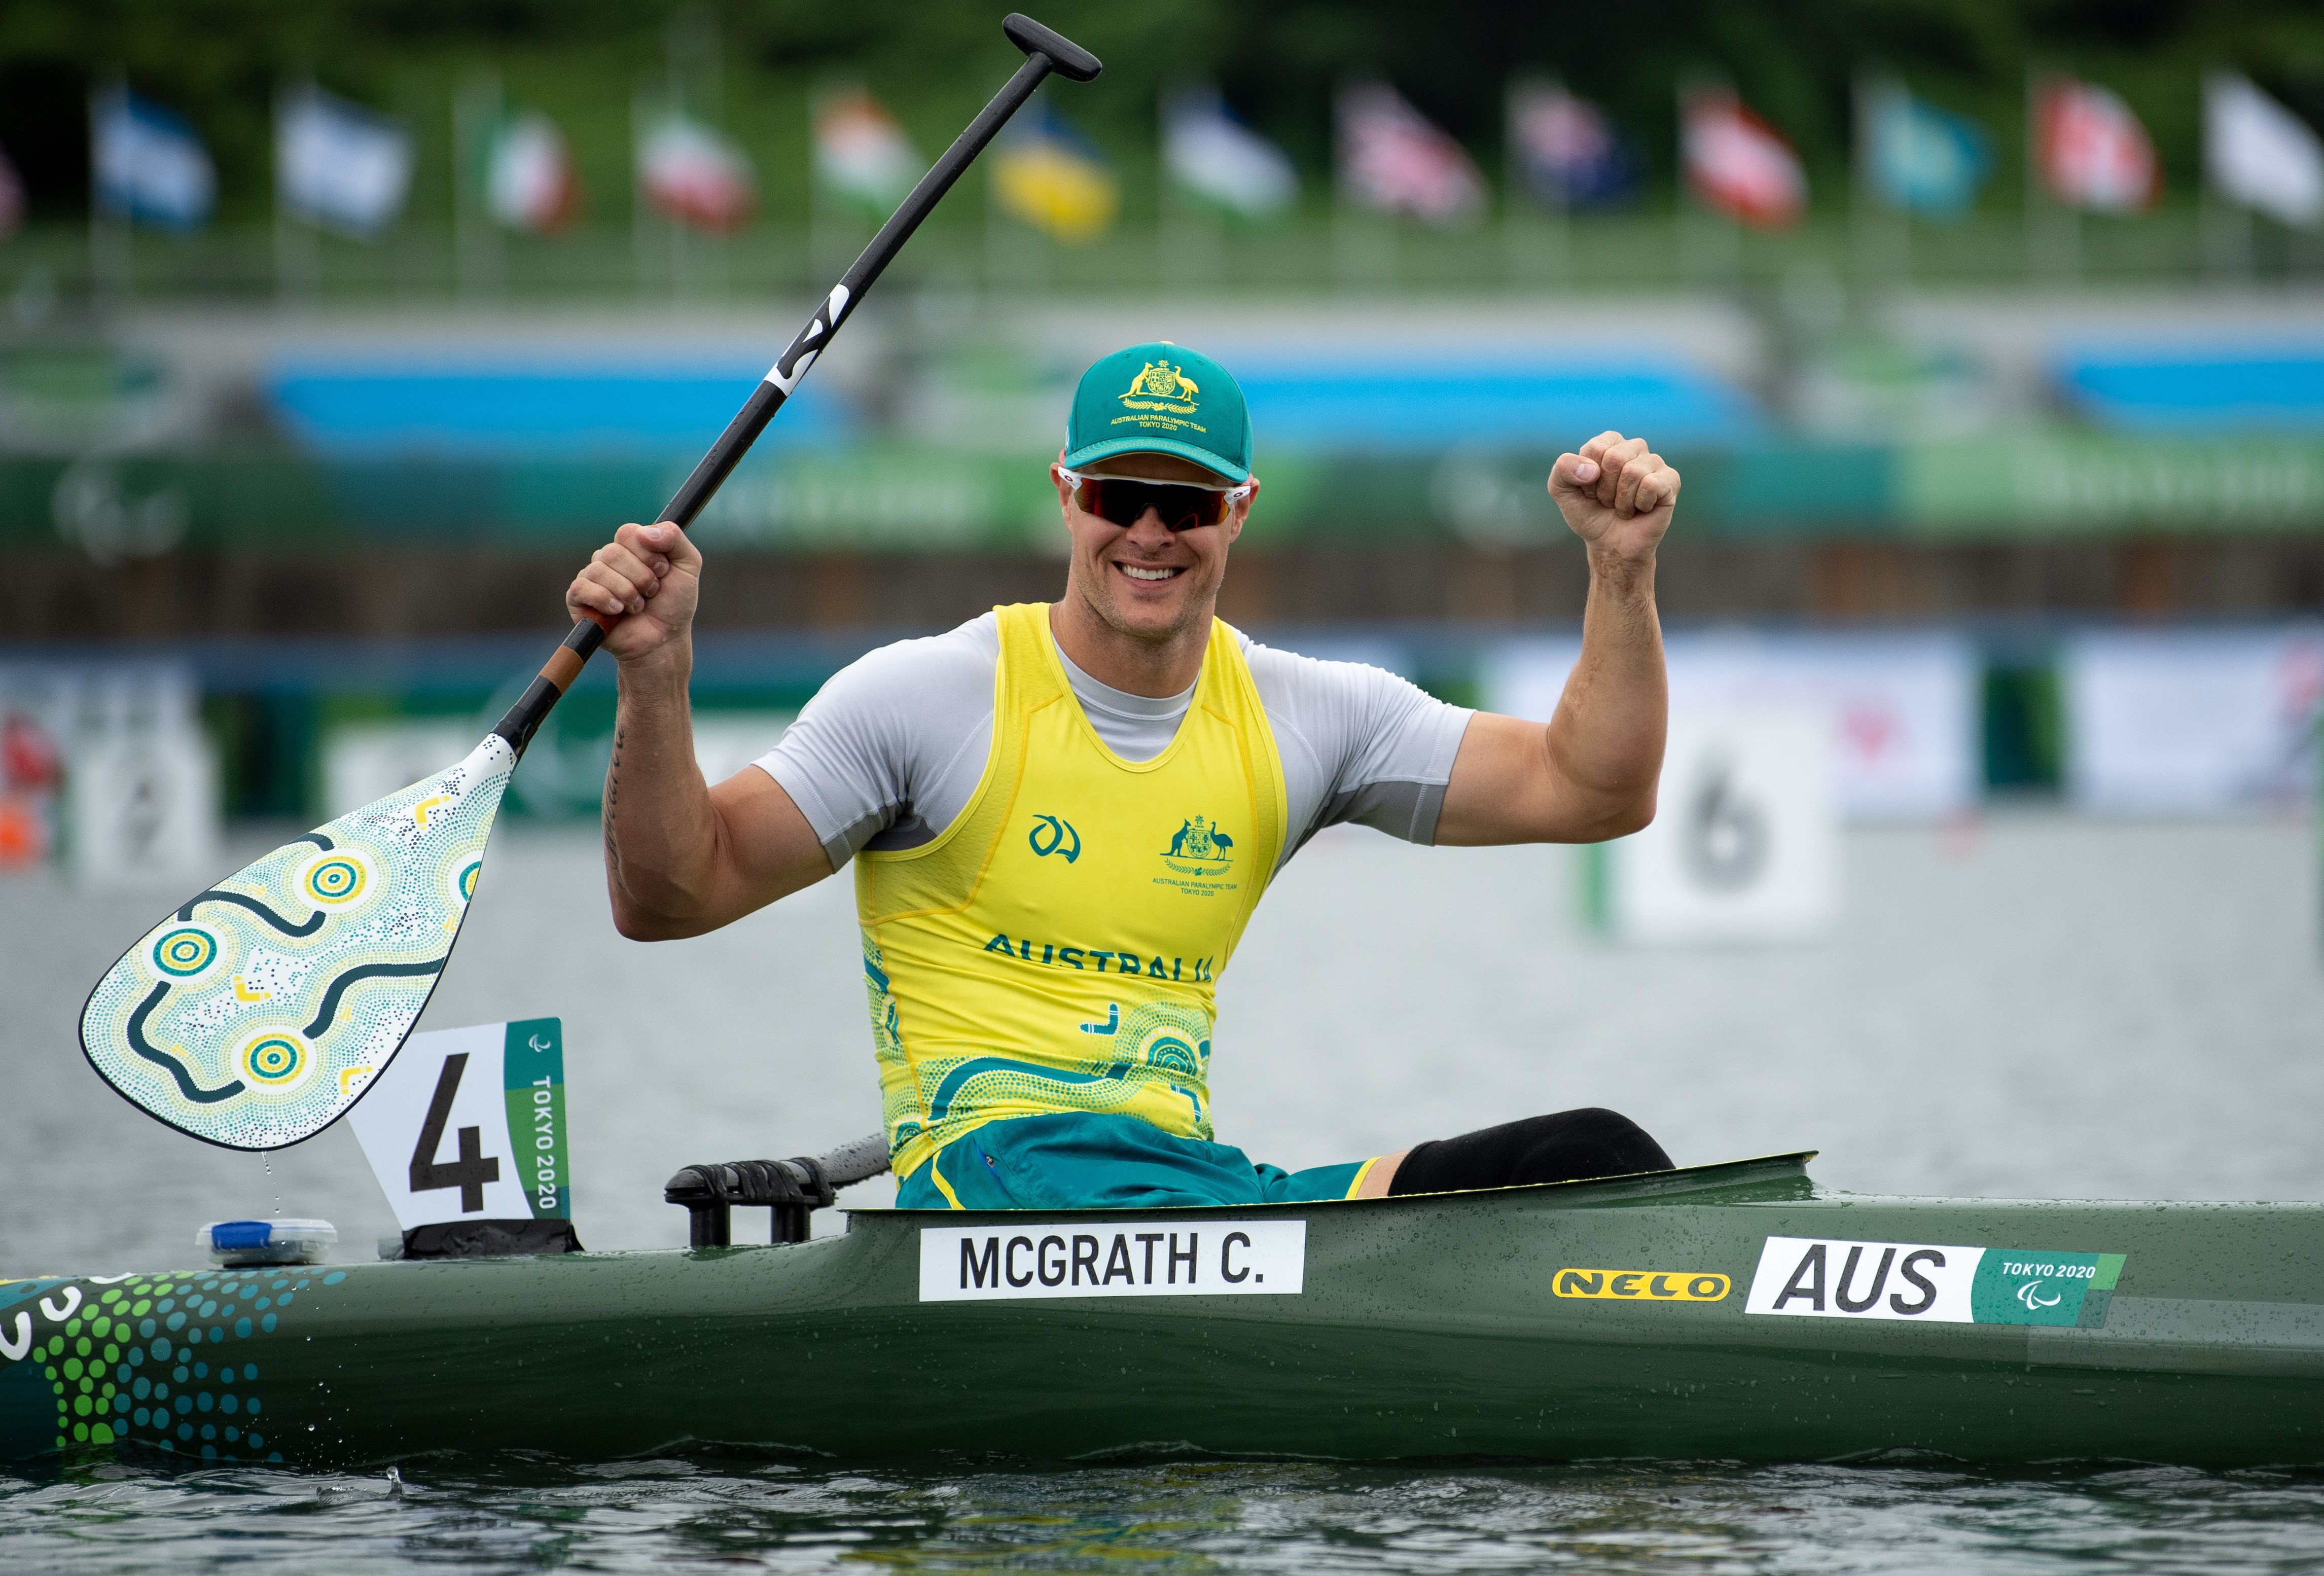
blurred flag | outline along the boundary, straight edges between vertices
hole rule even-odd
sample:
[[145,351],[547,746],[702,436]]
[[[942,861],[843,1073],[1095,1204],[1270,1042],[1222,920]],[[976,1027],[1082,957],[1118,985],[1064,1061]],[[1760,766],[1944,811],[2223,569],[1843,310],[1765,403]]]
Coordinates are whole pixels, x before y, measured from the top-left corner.
[[540,111],[525,110],[502,119],[491,132],[484,147],[484,186],[486,210],[496,222],[508,228],[542,234],[559,228],[578,214],[582,197],[566,140],[557,124]]
[[1185,189],[1244,217],[1263,218],[1284,211],[1296,201],[1299,185],[1296,171],[1284,152],[1234,116],[1214,88],[1173,94],[1164,106],[1164,166]]
[[27,206],[26,193],[21,180],[4,151],[0,151],[0,239],[6,239],[23,222]]
[[1758,227],[1777,228],[1794,223],[1804,214],[1808,186],[1803,167],[1786,140],[1729,93],[1712,91],[1690,94],[1683,104],[1682,132],[1683,156],[1686,179],[1701,198],[1712,207]]
[[1512,89],[1508,116],[1512,168],[1521,171],[1528,186],[1543,199],[1563,207],[1589,207],[1608,205],[1628,196],[1637,185],[1641,164],[1600,109],[1554,84],[1526,83]]
[[2292,226],[2315,227],[2324,217],[2324,144],[2307,123],[2237,73],[2217,71],[2207,74],[2204,84],[2204,148],[2206,174],[2219,194]]
[[2148,207],[2160,194],[2163,180],[2154,150],[2141,123],[2119,97],[2103,87],[2068,78],[2044,80],[2036,90],[2035,160],[2040,179],[2055,197],[2071,206],[2101,212],[2135,213]]
[[862,200],[886,214],[907,196],[928,166],[898,122],[865,91],[852,89],[829,95],[818,105],[814,116],[814,171],[831,190]]
[[1862,142],[1858,153],[1875,189],[1892,207],[1934,217],[1953,217],[1968,210],[1992,170],[1991,138],[1977,122],[1915,98],[1901,83],[1886,78],[1860,87]]
[[215,202],[216,176],[209,156],[189,124],[178,115],[120,86],[96,93],[91,99],[92,159],[95,196],[101,211],[180,230],[194,228],[208,217]]
[[1486,206],[1486,188],[1480,173],[1461,144],[1425,118],[1384,82],[1360,82],[1342,88],[1337,102],[1340,177],[1342,188],[1360,204],[1381,211],[1409,213],[1433,225],[1447,225],[1471,218]]
[[735,230],[748,219],[755,205],[755,179],[748,158],[735,142],[679,111],[672,111],[649,124],[639,141],[637,154],[640,186],[648,201],[669,217],[711,232]]
[[992,155],[992,190],[1001,208],[1056,239],[1075,244],[1093,239],[1111,226],[1119,208],[1118,183],[1104,156],[1042,99],[1018,115],[997,143]]
[[317,224],[368,239],[399,217],[408,193],[412,171],[412,141],[406,124],[307,84],[286,92],[278,99],[275,129],[277,198],[289,212]]

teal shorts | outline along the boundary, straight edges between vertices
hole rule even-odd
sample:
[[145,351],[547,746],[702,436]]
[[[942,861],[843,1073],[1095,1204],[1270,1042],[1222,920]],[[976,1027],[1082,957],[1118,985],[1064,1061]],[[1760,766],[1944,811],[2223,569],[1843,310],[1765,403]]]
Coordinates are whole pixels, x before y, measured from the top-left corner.
[[1274,1166],[1252,1164],[1240,1148],[1170,1135],[1137,1118],[1119,1115],[1057,1113],[990,1123],[948,1144],[899,1184],[899,1208],[934,1210],[1123,1209],[1296,1203],[1343,1199],[1351,1195],[1372,1162],[1364,1160],[1288,1172]]

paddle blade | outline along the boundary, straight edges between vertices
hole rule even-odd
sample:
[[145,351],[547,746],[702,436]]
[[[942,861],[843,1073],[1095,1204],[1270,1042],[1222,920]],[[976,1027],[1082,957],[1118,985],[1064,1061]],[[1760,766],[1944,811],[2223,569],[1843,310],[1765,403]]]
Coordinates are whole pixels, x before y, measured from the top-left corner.
[[300,1142],[337,1120],[404,1042],[437,982],[475,891],[490,832],[517,760],[507,742],[492,734],[458,765],[278,848],[176,908],[118,960],[90,994],[80,1024],[83,1049],[98,1074],[127,1099],[170,1126],[220,1147],[258,1151]]

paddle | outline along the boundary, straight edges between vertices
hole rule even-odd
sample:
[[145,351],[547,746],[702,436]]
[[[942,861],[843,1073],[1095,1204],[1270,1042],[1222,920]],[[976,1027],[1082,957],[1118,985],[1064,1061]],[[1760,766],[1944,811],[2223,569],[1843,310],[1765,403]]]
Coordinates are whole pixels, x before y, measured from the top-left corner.
[[[120,958],[93,990],[79,1021],[82,1048],[97,1073],[123,1096],[168,1125],[214,1145],[252,1151],[302,1142],[342,1116],[406,1039],[440,975],[475,891],[490,832],[510,778],[530,739],[604,638],[598,622],[579,621],[534,680],[475,751],[449,770],[294,839],[180,905]],[[954,182],[1051,72],[1086,82],[1102,69],[1095,56],[1032,20],[1012,13],[1002,30],[1028,58],[881,227],[657,518],[689,525],[805,375],[846,317]]]

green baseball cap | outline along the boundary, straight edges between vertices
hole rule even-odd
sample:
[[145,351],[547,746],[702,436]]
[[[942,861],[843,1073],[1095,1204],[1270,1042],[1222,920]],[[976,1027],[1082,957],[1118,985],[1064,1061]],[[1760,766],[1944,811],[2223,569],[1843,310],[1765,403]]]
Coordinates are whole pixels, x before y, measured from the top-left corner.
[[1164,341],[1132,346],[1099,359],[1082,376],[1073,401],[1063,462],[1070,469],[1128,453],[1153,452],[1173,455],[1208,468],[1240,484],[1250,478],[1252,450],[1251,426],[1240,388],[1221,364],[1199,353]]

